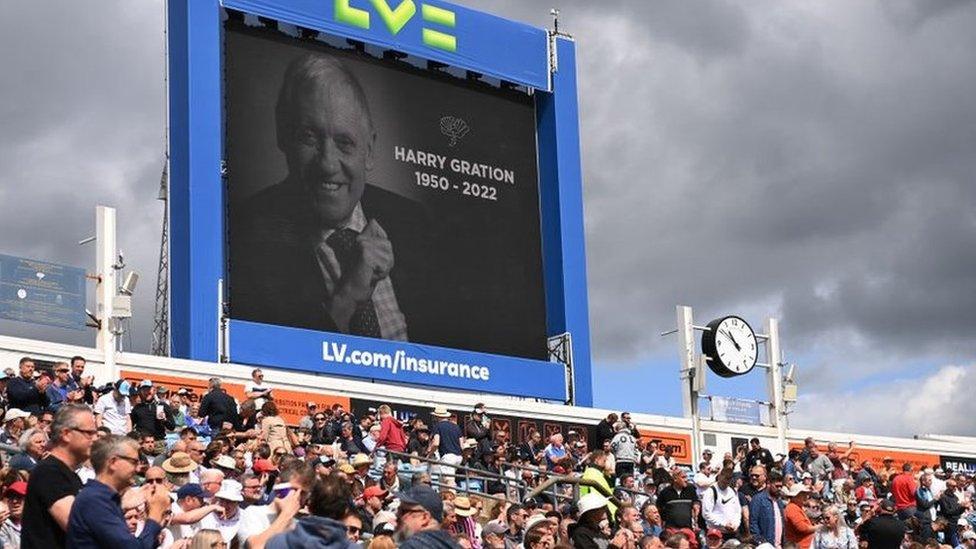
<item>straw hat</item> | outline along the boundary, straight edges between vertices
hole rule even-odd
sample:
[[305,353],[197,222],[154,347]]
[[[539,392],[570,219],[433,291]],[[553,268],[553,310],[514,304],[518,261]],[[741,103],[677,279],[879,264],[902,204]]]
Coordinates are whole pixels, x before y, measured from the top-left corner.
[[353,456],[351,462],[352,468],[357,468],[364,465],[372,465],[372,459],[366,454],[362,453],[358,453]]
[[225,455],[221,455],[213,460],[212,464],[217,467],[232,470],[236,470],[237,465],[235,460],[231,456]]
[[434,409],[431,415],[435,416],[433,417],[446,418],[451,417],[451,415],[444,406],[438,406],[434,408]]
[[195,471],[198,467],[197,463],[192,460],[188,453],[182,452],[174,452],[171,456],[162,463],[162,467],[166,472],[176,474],[183,474]]
[[801,494],[805,493],[809,493],[811,491],[808,487],[801,483],[794,483],[791,487],[784,490],[786,496],[790,498],[796,497]]
[[474,515],[478,512],[477,508],[473,506],[469,498],[462,496],[454,498],[453,503],[455,508],[455,512],[458,516],[465,517],[469,517]]

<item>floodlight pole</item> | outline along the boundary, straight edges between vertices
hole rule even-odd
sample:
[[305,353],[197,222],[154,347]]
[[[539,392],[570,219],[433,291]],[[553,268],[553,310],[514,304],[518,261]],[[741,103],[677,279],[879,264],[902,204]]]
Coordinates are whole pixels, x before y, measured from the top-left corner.
[[113,302],[116,292],[117,285],[116,272],[117,249],[116,240],[116,208],[99,205],[96,210],[96,266],[97,272],[96,307],[96,316],[99,321],[95,347],[103,353],[103,365],[100,377],[107,378],[112,381],[118,379],[119,373],[115,360],[116,346],[116,336],[113,330]]

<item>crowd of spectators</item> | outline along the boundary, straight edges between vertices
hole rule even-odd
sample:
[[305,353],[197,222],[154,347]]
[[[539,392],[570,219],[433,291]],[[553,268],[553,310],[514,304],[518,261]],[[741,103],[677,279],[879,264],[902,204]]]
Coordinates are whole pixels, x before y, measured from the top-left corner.
[[842,448],[808,439],[803,447],[775,456],[756,439],[719,458],[706,448],[692,471],[676,463],[670,446],[643,438],[628,413],[608,415],[592,433],[530,431],[524,441],[509,440],[507,431],[493,429],[488,410],[480,403],[461,418],[440,406],[402,422],[386,404],[355,416],[339,404],[321,408],[312,401],[298,425],[288,425],[279,413],[273,389],[255,369],[242,400],[234,399],[214,377],[203,395],[185,387],[165,387],[146,379],[95,386],[82,356],[41,369],[28,357],[0,377],[2,492],[0,496],[0,548],[229,548],[238,547],[551,549],[555,548],[796,549],[976,548],[973,478],[937,469],[916,470],[888,459],[877,469],[867,460],[858,462],[853,442]]

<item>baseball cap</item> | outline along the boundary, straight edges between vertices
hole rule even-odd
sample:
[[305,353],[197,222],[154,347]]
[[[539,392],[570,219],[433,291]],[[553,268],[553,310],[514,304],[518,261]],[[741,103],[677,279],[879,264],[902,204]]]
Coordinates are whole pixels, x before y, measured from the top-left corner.
[[31,414],[25,411],[18,408],[9,408],[4,416],[4,422],[9,421],[20,418],[27,418],[31,416]]
[[124,380],[119,380],[114,384],[114,388],[123,396],[127,396],[131,394],[131,385],[128,381]]
[[706,537],[715,538],[722,538],[723,536],[721,531],[717,529],[713,528],[707,531]]
[[895,506],[893,502],[889,499],[881,500],[879,507],[881,511],[889,513],[893,513],[895,510]]
[[4,493],[4,495],[11,493],[17,494],[21,496],[26,496],[27,492],[27,483],[24,481],[17,481],[9,485]]
[[[965,532],[960,536],[964,540],[976,540],[976,532],[975,532],[971,530]],[[26,484],[21,481],[19,483],[25,485],[25,489],[26,489]]]
[[177,499],[178,500],[188,497],[192,497],[203,498],[209,496],[202,488],[200,484],[194,483],[190,483],[179,488],[176,493]]
[[153,387],[153,382],[149,379],[144,379],[139,383],[139,388],[149,388]]
[[270,460],[266,459],[256,459],[252,465],[252,469],[255,473],[259,474],[276,470],[276,468]]
[[377,485],[373,485],[366,488],[363,493],[362,496],[364,500],[373,497],[378,497],[381,499],[385,498],[388,492]]
[[430,513],[433,518],[438,522],[443,521],[443,503],[441,497],[429,486],[422,484],[412,486],[409,490],[399,493],[400,504],[417,505],[423,508]]

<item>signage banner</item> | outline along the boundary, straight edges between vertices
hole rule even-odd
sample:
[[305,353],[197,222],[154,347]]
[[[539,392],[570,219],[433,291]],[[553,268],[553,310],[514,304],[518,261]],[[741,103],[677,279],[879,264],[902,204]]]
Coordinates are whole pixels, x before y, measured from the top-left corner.
[[[864,460],[868,460],[876,471],[880,471],[883,467],[885,458],[892,458],[894,467],[899,470],[906,463],[911,463],[916,471],[929,467],[934,467],[939,463],[940,459],[938,455],[924,452],[871,448],[856,446],[851,456],[859,466]],[[789,443],[789,449],[803,450],[803,443]],[[828,449],[826,444],[818,444],[819,451],[826,453]],[[842,451],[846,451],[846,444],[837,441],[838,446]]]
[[676,463],[684,465],[692,465],[691,446],[691,436],[688,434],[658,431],[654,431],[638,427],[643,442],[657,442],[659,447],[663,449],[670,448]]
[[346,36],[399,51],[540,89],[548,89],[547,35],[545,30],[438,0],[222,0],[224,7],[342,36]]
[[954,473],[963,473],[971,475],[976,474],[976,458],[972,458],[952,456],[941,456],[940,463],[944,470]]
[[711,412],[712,420],[716,421],[756,425],[761,425],[761,407],[759,402],[734,398],[730,398],[718,396],[712,396],[710,399]]
[[228,282],[231,319],[535,359],[546,359],[547,319],[543,276],[535,108],[530,95],[444,77],[401,63],[382,60],[228,20],[225,33],[225,95],[228,220]]
[[[298,391],[276,388],[270,391],[278,408],[279,414],[288,425],[297,425],[307,411],[307,403],[312,402],[316,403],[319,409],[330,407],[334,404],[339,404],[346,410],[350,410],[350,399],[345,397],[308,391]],[[151,379],[156,387],[163,386],[174,392],[182,388],[186,388],[192,391],[198,399],[208,392],[208,380],[201,378],[191,378],[153,373],[146,373],[123,370],[121,376],[135,385],[145,379]],[[237,383],[221,383],[222,389],[239,402],[245,401],[245,385]]]
[[18,321],[80,330],[85,328],[87,317],[85,312],[86,298],[86,273],[84,269],[0,254],[0,318]]
[[494,355],[338,334],[323,333],[310,330],[257,324],[244,321],[230,320],[230,357],[233,362],[263,365],[334,375],[449,388],[468,391],[505,394],[563,401],[566,397],[565,367],[559,363]]

